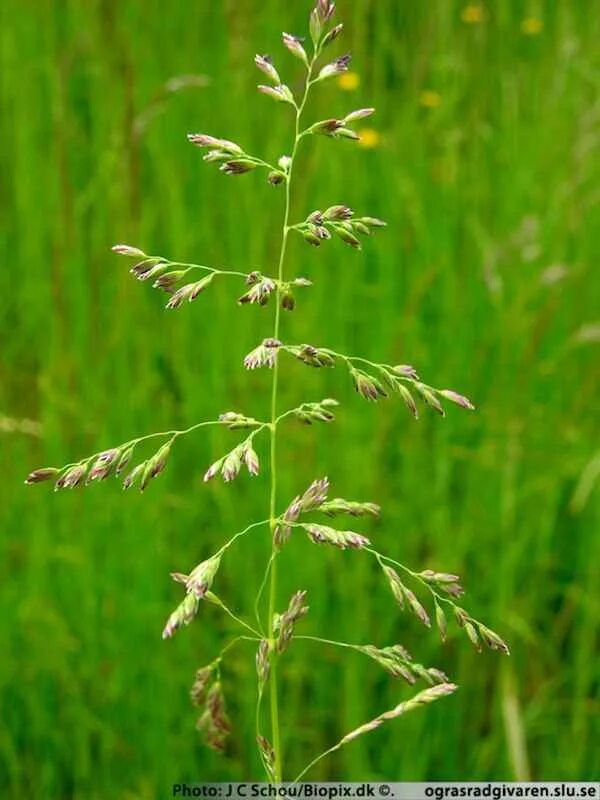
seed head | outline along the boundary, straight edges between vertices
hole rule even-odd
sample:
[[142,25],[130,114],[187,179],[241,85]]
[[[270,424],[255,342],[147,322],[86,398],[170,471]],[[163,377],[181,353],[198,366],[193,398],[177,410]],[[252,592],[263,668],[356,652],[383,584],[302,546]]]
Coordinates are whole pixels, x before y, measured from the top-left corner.
[[328,221],[346,221],[352,218],[354,212],[349,207],[342,205],[334,205],[326,210],[323,215],[323,218]]
[[406,406],[413,415],[415,419],[418,419],[419,415],[417,406],[409,390],[404,386],[402,384],[396,383],[395,388],[401,396]]
[[442,683],[424,690],[411,699],[398,705],[395,708],[364,724],[347,734],[341,741],[341,745],[347,744],[362,735],[377,729],[383,723],[397,718],[402,715],[419,707],[436,701],[436,700],[449,695],[456,691],[458,687],[454,684],[450,683]]
[[211,284],[215,277],[215,273],[211,273],[209,274],[192,285],[192,287],[188,297],[189,302],[193,301]]
[[327,543],[335,546],[343,550],[347,548],[359,549],[371,545],[370,539],[352,531],[339,531],[326,526],[311,524],[305,524],[303,526],[311,540],[316,543]]
[[65,472],[62,475],[57,481],[55,485],[55,490],[74,488],[80,485],[87,471],[87,464],[79,464],[70,468]]
[[214,667],[210,666],[206,666],[196,671],[195,679],[190,692],[190,697],[193,704],[198,707],[202,707],[206,700],[208,687],[214,671]]
[[244,462],[249,473],[254,476],[259,475],[259,460],[257,454],[253,448],[250,440],[247,440],[244,446],[243,455]]
[[50,480],[57,476],[60,472],[60,470],[56,468],[40,468],[30,473],[25,480],[25,485],[31,485]]
[[249,159],[235,159],[233,160],[229,160],[223,163],[219,169],[227,175],[239,175],[247,173],[256,169],[258,165],[253,161]]
[[280,296],[281,307],[285,310],[289,311],[293,311],[295,307],[295,299],[293,294],[291,290],[290,284],[289,283],[282,286]]
[[335,232],[341,240],[355,249],[360,250],[362,246],[359,239],[353,234],[351,225],[349,226],[350,230],[346,227],[344,227],[344,223],[339,223],[332,226]]
[[317,0],[316,10],[318,15],[321,22],[324,23],[328,22],[335,13],[335,3],[330,0]]
[[206,700],[205,711],[199,719],[197,724],[197,728],[204,736],[206,744],[212,749],[221,753],[224,751],[227,737],[231,731],[231,724],[226,712],[224,699],[220,682],[218,681],[213,684],[208,693]]
[[407,365],[397,365],[392,368],[393,373],[399,376],[408,378],[412,380],[419,380],[419,376],[417,372],[413,366]]
[[243,453],[240,448],[236,448],[228,454],[224,459],[221,472],[224,482],[230,482],[236,478],[241,468],[242,462],[242,457]]
[[447,637],[447,621],[445,613],[442,608],[440,604],[436,602],[435,606],[435,610],[436,622],[440,635],[442,642],[445,642]]
[[302,43],[303,43],[304,39],[284,32],[282,36],[284,46],[295,56],[301,60],[308,66],[308,58]]
[[386,397],[387,395],[379,381],[361,370],[351,367],[351,375],[355,389],[364,399],[371,401],[376,401],[381,397]]
[[199,605],[198,597],[192,593],[188,593],[180,604],[170,616],[163,630],[162,635],[163,639],[171,638],[176,630],[184,625],[189,625],[196,615]]
[[259,85],[258,88],[260,92],[279,102],[284,102],[294,104],[293,94],[287,86],[283,85],[273,86]]
[[439,394],[448,400],[468,410],[475,410],[475,407],[468,398],[455,392],[451,390],[444,389],[439,391]]
[[308,606],[303,606],[306,595],[306,591],[297,591],[291,598],[288,608],[279,618],[277,627],[279,634],[277,641],[277,651],[280,655],[285,652],[291,642],[296,624],[301,618],[307,614],[309,610]]
[[[185,579],[186,592],[193,594],[197,599],[203,599],[208,591],[211,587],[220,564],[220,556],[216,555],[201,563],[187,576],[183,576]],[[176,581],[181,582],[179,573],[173,573],[172,576]]]
[[301,513],[306,513],[318,509],[326,500],[330,484],[328,477],[313,481],[304,493],[299,500],[299,508]]
[[289,347],[289,352],[306,365],[317,368],[326,367],[331,367],[335,366],[335,357],[325,350],[317,348],[311,345],[303,344],[305,345]]
[[332,62],[321,69],[316,80],[323,80],[329,78],[338,76],[348,71],[351,58],[351,54],[346,54],[336,59]]
[[337,39],[343,29],[343,24],[339,24],[333,28],[324,38],[322,44],[323,48],[327,46]]
[[440,416],[445,417],[445,412],[434,391],[429,387],[419,382],[415,382],[414,386],[427,405],[434,409]]
[[220,139],[209,135],[196,133],[198,134],[187,134],[188,141],[197,146],[203,148],[207,148],[215,150],[221,150],[232,155],[241,155],[243,152],[242,148],[237,144],[224,139]]
[[271,781],[275,781],[276,774],[275,769],[275,763],[276,759],[275,752],[271,744],[263,735],[257,735],[257,742],[264,766]]
[[220,471],[223,464],[224,459],[220,459],[215,462],[209,467],[204,476],[203,481],[207,482],[217,475]]
[[247,429],[255,427],[259,424],[255,419],[236,412],[227,412],[219,416],[219,421],[226,425],[230,430]]
[[146,254],[138,248],[134,247],[124,244],[117,244],[111,248],[114,253],[125,256],[135,258],[147,258]]
[[381,510],[379,506],[373,503],[364,503],[348,501],[341,498],[336,498],[320,506],[319,510],[328,516],[333,517],[343,514],[347,514],[354,517],[360,517],[369,516],[378,518]]
[[277,85],[281,83],[278,73],[273,64],[272,58],[267,55],[255,55],[255,65]]
[[120,449],[110,449],[100,454],[88,473],[86,480],[86,484],[88,484],[95,480],[102,480],[108,477],[120,456]]
[[387,227],[387,223],[377,218],[369,217],[363,217],[359,220],[364,224],[368,226],[368,227],[379,228]]
[[343,124],[349,124],[356,121],[367,118],[371,116],[375,113],[375,108],[363,108],[352,112],[349,114],[342,120]]
[[274,186],[280,185],[285,181],[286,177],[285,173],[278,171],[270,171],[268,174],[267,179],[270,184]]
[[186,270],[174,270],[161,275],[153,282],[153,288],[160,289],[168,293],[173,293],[178,282],[184,277]]
[[170,298],[166,305],[166,309],[178,309],[187,300],[189,300],[196,284],[186,284],[175,291]]
[[267,681],[270,673],[269,648],[269,641],[262,639],[259,645],[256,656],[256,666],[259,685],[259,689],[262,689]]
[[163,267],[167,268],[165,264],[156,264],[156,259],[152,258],[147,258],[142,261],[138,261],[138,263],[133,265],[133,267],[128,271],[140,281],[148,280],[148,278],[154,269]]
[[136,466],[125,478],[122,485],[124,490],[131,488],[138,479],[140,479],[145,470],[147,465],[146,460]]
[[252,370],[265,366],[272,369],[275,365],[279,345],[275,346],[266,343],[271,340],[265,340],[263,343],[249,353],[244,360],[244,365],[247,369]]
[[[272,292],[276,289],[276,283],[270,278],[262,277],[259,272],[251,273],[253,279],[251,289],[242,295],[238,300],[238,304],[258,304],[262,306],[266,305]],[[247,283],[250,278],[248,275]]]

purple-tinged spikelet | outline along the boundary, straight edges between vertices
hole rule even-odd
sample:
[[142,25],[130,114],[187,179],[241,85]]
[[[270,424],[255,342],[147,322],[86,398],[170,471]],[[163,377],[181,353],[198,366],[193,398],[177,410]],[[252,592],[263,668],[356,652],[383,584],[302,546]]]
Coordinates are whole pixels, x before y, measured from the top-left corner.
[[339,57],[329,64],[325,65],[320,71],[316,80],[322,80],[340,75],[348,71],[351,58],[350,53]]
[[284,46],[295,56],[301,60],[308,66],[308,58],[305,50],[303,44],[304,39],[284,32],[282,36]]
[[281,83],[278,73],[273,64],[273,61],[271,57],[267,55],[256,55],[254,60],[257,67],[260,70],[271,80],[278,85]]
[[60,474],[60,470],[56,468],[41,468],[31,472],[25,480],[25,484],[30,485],[36,484],[42,482],[51,480]]

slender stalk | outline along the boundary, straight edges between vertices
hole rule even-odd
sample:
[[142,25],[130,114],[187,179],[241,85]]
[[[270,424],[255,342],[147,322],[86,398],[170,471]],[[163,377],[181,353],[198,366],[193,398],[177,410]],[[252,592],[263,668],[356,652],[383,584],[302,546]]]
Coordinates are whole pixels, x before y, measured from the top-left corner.
[[260,641],[260,633],[230,610],[219,597],[212,592],[210,598],[213,603],[218,606],[231,618],[242,627],[251,632],[256,638],[256,640]]
[[[279,371],[277,358],[273,371],[271,398],[270,431],[270,471],[271,475],[270,496],[270,522],[272,541],[272,548],[269,593],[268,630],[270,643],[274,641],[274,618],[276,610],[277,588],[277,553],[274,542],[274,535],[276,524],[277,480],[277,411]],[[284,220],[277,276],[276,305],[273,338],[279,340],[281,317],[280,293],[284,274],[284,267],[290,228],[289,224],[291,205],[291,187],[295,160],[301,136],[300,125],[301,118],[309,92],[313,68],[318,54],[316,52],[308,68],[302,101],[296,108],[295,135],[286,184]],[[274,776],[276,782],[282,781],[282,763],[278,700],[277,667],[278,656],[272,646],[271,651],[270,689],[270,704],[272,745],[275,753]]]

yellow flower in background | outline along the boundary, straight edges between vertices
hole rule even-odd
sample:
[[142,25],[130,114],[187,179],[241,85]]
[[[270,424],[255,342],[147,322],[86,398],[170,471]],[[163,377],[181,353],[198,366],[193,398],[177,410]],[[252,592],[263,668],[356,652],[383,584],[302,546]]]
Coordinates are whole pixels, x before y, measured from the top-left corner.
[[339,76],[337,80],[338,86],[342,89],[348,91],[353,91],[357,89],[360,84],[360,77],[357,73],[353,72],[346,72]]
[[426,108],[436,108],[440,106],[441,102],[441,98],[440,94],[432,90],[423,90],[419,97],[419,101],[422,106]]
[[543,27],[543,21],[535,17],[529,17],[524,19],[521,24],[521,30],[524,35],[533,36],[538,35],[542,31]]
[[473,4],[465,6],[462,10],[461,15],[462,21],[468,24],[476,24],[482,22],[484,19],[484,8],[480,5]]
[[360,138],[358,144],[361,147],[365,149],[373,149],[379,146],[381,139],[379,132],[371,128],[365,128],[359,131],[358,131]]

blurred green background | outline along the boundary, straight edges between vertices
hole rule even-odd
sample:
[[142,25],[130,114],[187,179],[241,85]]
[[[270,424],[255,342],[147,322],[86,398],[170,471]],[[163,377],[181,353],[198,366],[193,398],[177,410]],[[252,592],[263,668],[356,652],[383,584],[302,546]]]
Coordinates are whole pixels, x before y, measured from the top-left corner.
[[[483,5],[452,0],[339,0],[346,38],[334,52],[352,51],[354,76],[318,87],[306,118],[334,117],[373,103],[379,114],[365,122],[362,145],[318,139],[304,143],[293,218],[339,201],[390,222],[358,255],[337,241],[314,251],[298,239],[291,247],[288,271],[315,280],[283,322],[286,341],[319,344],[376,360],[415,364],[428,383],[465,392],[479,407],[473,416],[452,408],[446,421],[427,413],[416,424],[397,400],[370,406],[356,397],[343,371],[320,372],[283,361],[281,408],[331,395],[344,403],[334,426],[284,428],[280,506],[314,478],[328,473],[336,495],[382,503],[382,522],[362,527],[380,548],[416,567],[459,572],[468,588],[464,606],[510,640],[512,657],[477,652],[456,632],[446,646],[396,607],[380,574],[366,555],[318,548],[296,536],[282,558],[281,607],[298,587],[307,589],[311,608],[302,632],[380,646],[401,642],[422,662],[444,668],[461,686],[460,693],[356,742],[312,771],[312,779],[600,779],[598,646],[600,555],[598,540],[600,283],[598,277],[599,15],[592,1],[496,0]],[[225,178],[184,140],[190,130],[226,136],[273,161],[290,150],[291,111],[257,94],[254,52],[270,52],[291,88],[298,86],[298,63],[280,45],[281,30],[302,33],[311,3],[249,0],[204,1],[4,0],[1,15],[0,131],[2,268],[0,272],[0,443],[2,451],[0,567],[0,785],[2,798],[159,798],[177,781],[260,778],[254,743],[254,651],[240,647],[225,666],[224,686],[235,732],[225,758],[203,749],[187,694],[196,668],[212,660],[233,629],[211,606],[167,644],[159,639],[164,620],[182,595],[167,573],[187,570],[241,527],[266,515],[268,477],[202,485],[204,468],[237,441],[236,433],[210,429],[181,441],[164,476],[141,497],[112,482],[65,494],[21,484],[30,468],[66,462],[144,433],[188,425],[230,409],[265,415],[270,374],[244,372],[240,361],[272,328],[272,310],[235,306],[241,287],[226,279],[180,312],[164,312],[164,296],[130,278],[127,261],[112,255],[109,246],[122,240],[171,258],[274,271],[284,195],[257,174]],[[288,778],[345,732],[412,694],[367,659],[297,642],[285,657],[282,701]],[[244,539],[219,572],[219,592],[239,613],[249,613],[269,547],[266,533]]]

